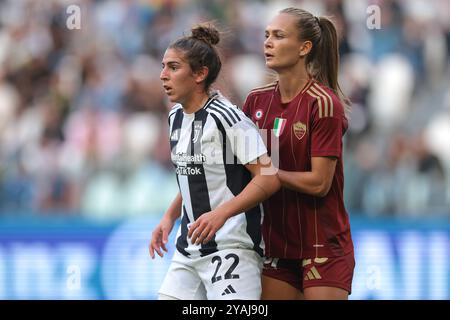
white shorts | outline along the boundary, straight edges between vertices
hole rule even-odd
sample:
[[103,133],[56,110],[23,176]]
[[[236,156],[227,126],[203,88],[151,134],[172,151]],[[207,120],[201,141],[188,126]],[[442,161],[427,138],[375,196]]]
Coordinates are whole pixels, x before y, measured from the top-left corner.
[[182,300],[231,300],[235,299],[244,300],[259,300],[261,295],[261,274],[263,259],[255,251],[248,249],[225,249],[214,253],[207,256],[195,258],[188,258],[176,251],[171,264],[160,289],[159,294],[163,296],[167,296]]

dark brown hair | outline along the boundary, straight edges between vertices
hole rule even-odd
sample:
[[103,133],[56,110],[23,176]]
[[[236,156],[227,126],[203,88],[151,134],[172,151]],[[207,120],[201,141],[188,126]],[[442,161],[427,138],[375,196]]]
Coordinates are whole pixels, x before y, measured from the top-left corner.
[[339,56],[337,31],[332,21],[326,17],[316,17],[306,10],[291,7],[282,10],[279,12],[293,15],[298,19],[297,24],[299,32],[299,37],[301,41],[311,41],[312,45],[312,49],[308,54],[305,61],[306,67],[309,73],[321,83],[331,88],[338,96],[347,109],[350,103],[343,93],[339,85],[338,80]]
[[215,81],[221,69],[221,62],[220,57],[215,47],[215,45],[219,43],[220,39],[220,33],[214,25],[210,23],[206,23],[204,24],[198,24],[191,29],[191,35],[180,38],[168,47],[170,48],[180,50],[184,53],[185,57],[189,64],[193,72],[195,72],[206,66],[209,70],[207,78],[205,80],[205,91],[208,92],[210,87]]

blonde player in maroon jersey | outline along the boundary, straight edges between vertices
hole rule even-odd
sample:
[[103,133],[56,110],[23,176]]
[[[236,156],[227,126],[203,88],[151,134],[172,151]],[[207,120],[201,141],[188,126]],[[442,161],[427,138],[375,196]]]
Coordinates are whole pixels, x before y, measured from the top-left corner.
[[304,10],[296,8],[287,8],[279,12],[266,28],[264,47],[266,66],[277,73],[278,79],[275,83],[253,90],[246,99],[244,111],[258,126],[278,138],[278,146],[271,147],[271,138],[266,139],[273,160],[277,151],[279,156],[278,175],[283,187],[264,203],[263,235],[266,247],[262,282],[263,286],[262,299],[347,299],[350,293],[355,263],[349,221],[343,200],[344,179],[343,174],[342,138],[348,126],[344,110],[346,101],[340,89],[337,78],[339,61],[336,29],[332,22],[324,17],[316,17]]

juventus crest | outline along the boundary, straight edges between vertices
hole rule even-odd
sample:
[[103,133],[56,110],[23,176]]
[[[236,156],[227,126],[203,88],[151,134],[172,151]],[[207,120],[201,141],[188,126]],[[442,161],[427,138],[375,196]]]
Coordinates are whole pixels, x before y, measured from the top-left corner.
[[193,143],[197,143],[199,137],[202,130],[202,123],[200,122],[196,122],[194,125],[194,135],[193,140],[192,138]]

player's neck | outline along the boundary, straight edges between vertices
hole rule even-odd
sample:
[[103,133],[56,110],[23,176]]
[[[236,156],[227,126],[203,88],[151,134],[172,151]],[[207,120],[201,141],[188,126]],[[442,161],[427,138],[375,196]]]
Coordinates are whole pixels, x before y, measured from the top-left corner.
[[187,114],[191,114],[196,112],[202,108],[208,100],[208,95],[204,92],[200,94],[199,93],[193,94],[187,99],[182,103],[183,111]]
[[286,103],[292,101],[300,92],[305,86],[310,79],[307,72],[305,66],[300,66],[295,68],[291,68],[278,73],[279,84],[279,88],[281,97],[281,102]]

